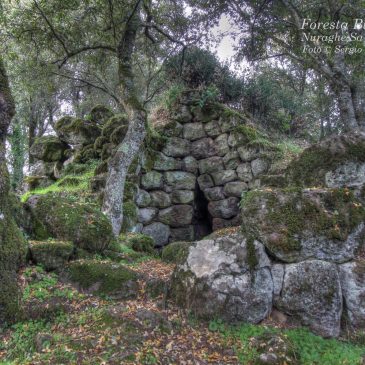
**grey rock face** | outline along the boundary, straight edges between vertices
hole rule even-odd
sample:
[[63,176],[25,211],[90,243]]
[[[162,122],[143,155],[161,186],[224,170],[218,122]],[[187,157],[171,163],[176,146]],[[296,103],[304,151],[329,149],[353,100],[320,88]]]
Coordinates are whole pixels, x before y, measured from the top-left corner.
[[163,135],[169,137],[179,137],[182,133],[183,128],[182,124],[181,124],[175,120],[171,120],[166,123],[167,122],[157,122],[157,130]]
[[225,185],[224,190],[224,194],[227,196],[241,197],[242,193],[243,192],[248,190],[248,187],[246,183],[241,181],[236,181],[234,182],[230,182]]
[[342,291],[345,303],[346,314],[351,328],[365,328],[365,260],[360,261],[355,261],[346,263],[338,266],[339,269]]
[[338,337],[340,330],[340,322],[342,311],[342,297],[340,281],[336,266],[335,264],[317,260],[311,260],[293,264],[289,264],[285,265],[285,272],[280,296],[275,300],[274,305],[286,313],[298,317],[304,325],[308,325],[315,333],[325,337]]
[[170,172],[166,172],[164,175],[165,180],[166,184],[170,186],[172,189],[185,190],[191,190],[195,188],[196,180],[196,178],[194,174],[188,172],[180,171],[172,171]]
[[148,190],[161,188],[163,183],[162,177],[164,176],[160,173],[156,171],[150,171],[143,175],[141,179],[141,184],[143,188]]
[[225,170],[221,171],[215,172],[211,174],[215,185],[224,185],[224,184],[237,179],[237,175],[235,171],[233,170]]
[[[356,206],[361,207],[360,201],[355,198],[335,190],[327,189],[306,189],[299,192],[282,189],[257,190],[252,200],[246,201],[242,208],[242,223],[245,229],[252,232],[256,238],[265,245],[274,257],[281,261],[288,262],[296,262],[313,258],[338,263],[342,263],[354,259],[356,251],[361,244],[365,225],[360,216],[356,220],[356,215],[351,213]],[[353,217],[351,223],[347,220],[349,215]],[[361,214],[361,210],[356,211]],[[340,220],[340,224],[335,223]]]
[[226,219],[231,218],[239,213],[239,199],[234,197],[231,197],[226,199],[218,201],[213,201],[209,202],[208,207],[209,212],[213,217]]
[[223,166],[222,158],[217,156],[216,156],[208,158],[204,159],[203,159],[199,161],[199,170],[201,174],[209,173],[218,171],[222,171],[224,169]]
[[155,247],[161,247],[167,244],[169,240],[170,233],[170,229],[169,226],[159,222],[155,222],[149,225],[148,225],[143,228],[142,233],[152,237],[155,243]]
[[171,205],[171,199],[169,195],[163,191],[152,191],[150,194],[151,199],[151,203],[150,204],[152,207],[165,208]]
[[187,204],[191,203],[194,199],[194,192],[190,190],[174,190],[172,193],[172,203],[177,204]]
[[227,154],[230,150],[228,144],[228,136],[227,134],[223,134],[219,136],[215,139],[216,148],[218,157],[219,156],[223,156]]
[[220,126],[223,133],[233,130],[236,127],[242,123],[242,120],[239,118],[235,116],[231,116],[227,117],[226,116],[222,116],[219,121]]
[[192,115],[187,105],[181,105],[179,110],[175,112],[175,114],[171,117],[181,123],[186,123],[192,120]]
[[212,138],[203,138],[203,139],[196,141],[192,142],[191,147],[191,155],[197,159],[202,159],[210,157],[217,155],[217,150],[216,145],[213,140]]
[[266,160],[259,158],[254,160],[251,163],[251,167],[254,178],[255,177],[266,172],[268,172],[267,171],[269,167],[269,162]]
[[361,186],[365,184],[365,163],[360,163],[351,161],[339,166],[333,171],[328,171],[325,175],[325,185],[330,188],[345,187],[345,186],[350,187],[357,187]]
[[164,147],[162,152],[167,156],[174,157],[184,157],[190,154],[190,145],[189,141],[186,140],[181,138],[175,137],[171,137],[173,138],[169,138],[165,146]]
[[158,209],[156,208],[143,208],[138,210],[138,222],[145,224],[147,224],[151,222],[157,215],[158,213]]
[[183,165],[181,161],[174,158],[170,157],[167,156],[162,153],[158,152],[156,155],[154,165],[154,169],[161,171],[176,170],[182,169]]
[[184,125],[183,133],[183,137],[189,140],[193,141],[201,138],[206,137],[206,134],[202,123],[198,123],[197,122],[193,123],[188,123]]
[[202,174],[204,175],[200,175],[197,180],[200,188],[201,190],[205,190],[206,189],[214,186],[214,184],[213,180],[211,176],[207,174]]
[[[199,241],[191,245],[187,253],[186,259],[176,267],[172,280],[172,289],[171,296],[178,304],[194,311],[199,317],[210,318],[217,316],[231,322],[243,321],[253,323],[257,323],[264,319],[271,312],[273,285],[269,268],[270,262],[261,244],[257,242],[252,243],[253,249],[248,250],[246,240],[239,234],[232,234],[216,239]],[[249,250],[256,258],[257,265],[250,267]]]
[[193,241],[194,239],[194,226],[190,225],[189,226],[177,228],[172,228],[171,231],[171,237],[170,241],[172,242],[183,241]]
[[236,170],[237,172],[238,178],[243,181],[248,182],[252,180],[253,178],[251,167],[250,163],[243,163],[238,166]]
[[150,195],[147,191],[140,189],[138,189],[135,201],[139,208],[140,207],[147,207],[150,205],[151,199]]
[[251,147],[241,146],[242,147],[238,147],[237,151],[242,161],[247,162],[249,162],[260,156],[260,149]]
[[174,205],[170,207],[159,211],[158,219],[159,221],[172,227],[179,227],[187,225],[191,223],[193,216],[193,210],[192,206],[188,205]]
[[204,190],[204,194],[207,200],[209,201],[213,201],[225,199],[225,196],[223,191],[223,187],[214,187],[212,188],[208,188]]
[[219,136],[222,132],[221,131],[218,121],[214,120],[213,121],[206,123],[205,123],[204,127],[205,131],[208,136],[213,137]]
[[223,161],[226,169],[236,169],[241,162],[241,161],[239,158],[238,152],[236,151],[230,151],[223,157]]
[[198,164],[197,160],[193,157],[192,156],[188,156],[183,159],[183,169],[194,174],[197,172],[198,168]]

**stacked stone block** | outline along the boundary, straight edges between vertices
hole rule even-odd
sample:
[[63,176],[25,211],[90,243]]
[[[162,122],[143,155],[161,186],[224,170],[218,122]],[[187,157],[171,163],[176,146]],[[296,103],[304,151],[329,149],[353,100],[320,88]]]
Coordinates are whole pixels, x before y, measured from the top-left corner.
[[[209,222],[210,230],[215,230],[230,226],[240,225],[239,204],[242,193],[260,186],[260,176],[268,171],[270,162],[266,152],[259,147],[251,146],[246,136],[239,131],[239,127],[248,122],[243,117],[235,113],[229,113],[221,106],[216,105],[203,109],[193,104],[189,98],[178,105],[168,122],[156,124],[161,135],[168,137],[162,150],[154,154],[152,168],[141,176],[140,187],[136,200],[139,210],[138,220],[139,224],[138,230],[155,237],[155,241],[162,245],[175,241],[190,241],[209,233],[204,227],[200,227],[202,218]],[[207,204],[206,217],[201,217],[201,204]],[[204,203],[199,195],[202,191],[204,198]]]

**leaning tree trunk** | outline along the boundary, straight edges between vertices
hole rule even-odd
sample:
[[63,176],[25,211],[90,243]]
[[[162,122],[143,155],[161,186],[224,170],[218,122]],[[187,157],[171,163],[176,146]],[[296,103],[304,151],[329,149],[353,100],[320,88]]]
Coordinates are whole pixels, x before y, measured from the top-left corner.
[[119,234],[122,226],[123,218],[123,199],[125,182],[129,167],[140,149],[146,133],[146,113],[139,99],[135,84],[132,63],[132,58],[135,46],[137,32],[140,25],[140,16],[139,9],[141,1],[137,0],[137,4],[135,5],[127,22],[120,42],[118,46],[119,72],[121,91],[121,98],[123,106],[129,117],[129,125],[127,133],[123,141],[118,147],[116,152],[109,164],[108,176],[104,192],[103,211],[110,219],[115,236]]
[[345,131],[350,131],[354,129],[359,127],[353,102],[351,89],[348,85],[342,84],[340,85],[336,85],[336,92],[338,104],[340,112],[340,117],[344,127]]
[[18,288],[16,271],[24,259],[25,248],[24,239],[12,216],[11,211],[9,195],[10,185],[6,162],[6,138],[11,120],[15,113],[14,102],[10,91],[7,77],[3,63],[0,57],[0,325],[16,320],[20,313],[20,309],[19,305],[20,297]]

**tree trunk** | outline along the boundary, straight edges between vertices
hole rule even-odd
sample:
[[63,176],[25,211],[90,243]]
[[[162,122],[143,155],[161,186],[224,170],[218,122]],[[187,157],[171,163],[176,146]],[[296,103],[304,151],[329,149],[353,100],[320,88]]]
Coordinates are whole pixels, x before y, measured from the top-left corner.
[[360,87],[355,85],[352,89],[352,101],[354,106],[356,118],[358,123],[359,127],[364,128],[365,128],[365,102],[364,97],[365,99],[364,91],[359,88],[362,88],[363,88],[362,84]]
[[17,282],[16,272],[24,258],[25,248],[24,239],[12,216],[10,206],[9,193],[10,185],[6,162],[6,138],[11,120],[15,113],[15,108],[13,99],[10,91],[7,77],[3,63],[0,57],[0,326],[5,322],[11,322],[17,319],[19,315],[19,305],[20,297]]
[[139,99],[135,83],[132,62],[132,58],[135,46],[137,32],[140,25],[140,5],[141,1],[137,0],[137,3],[132,6],[131,13],[126,23],[125,28],[118,46],[117,52],[119,61],[119,73],[121,89],[121,98],[123,106],[129,117],[130,122],[127,133],[123,141],[118,147],[116,152],[109,164],[108,176],[104,192],[103,211],[110,219],[115,236],[119,234],[123,223],[123,202],[125,181],[127,177],[129,166],[140,149],[146,133],[146,114],[142,104]]
[[336,92],[340,113],[340,117],[342,121],[343,125],[345,131],[350,131],[354,129],[360,127],[357,120],[354,106],[350,87],[346,85],[341,85],[340,87],[336,86]]

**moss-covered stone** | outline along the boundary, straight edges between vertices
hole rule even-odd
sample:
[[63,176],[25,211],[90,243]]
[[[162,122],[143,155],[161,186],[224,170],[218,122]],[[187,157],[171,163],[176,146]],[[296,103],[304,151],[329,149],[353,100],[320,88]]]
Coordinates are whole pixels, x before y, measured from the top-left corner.
[[66,143],[60,141],[57,137],[53,136],[41,136],[43,137],[36,138],[33,144],[30,149],[30,154],[37,159],[47,162],[52,162],[61,161],[65,159],[64,152],[69,148]]
[[286,171],[286,177],[291,185],[311,187],[326,186],[326,174],[334,170],[341,165],[349,162],[360,163],[365,163],[365,132],[355,131],[339,136],[331,136],[316,144],[304,150],[302,154],[289,165]]
[[101,126],[105,124],[107,120],[109,120],[113,115],[113,113],[110,108],[107,107],[103,105],[95,105],[90,112],[89,117],[91,121],[96,123]]
[[97,123],[90,120],[84,120],[79,118],[70,120],[64,118],[56,123],[55,128],[57,134],[61,140],[69,144],[74,145],[84,145],[93,144],[97,137],[101,136],[101,129]]
[[163,248],[161,257],[163,261],[171,263],[177,263],[181,262],[187,258],[189,248],[190,247],[192,243],[190,242],[173,242]]
[[129,121],[127,115],[123,114],[117,114],[110,118],[105,124],[102,130],[102,136],[111,141],[111,137],[114,131],[116,131],[118,128],[128,126]]
[[32,260],[37,264],[41,264],[46,270],[54,270],[63,268],[72,255],[74,248],[72,242],[52,240],[47,241],[29,241]]
[[79,151],[75,154],[74,158],[74,162],[77,163],[86,164],[91,161],[97,159],[98,159],[99,155],[97,151],[94,149],[94,145],[92,144],[84,146],[80,151]]
[[95,168],[94,173],[95,177],[96,176],[100,174],[103,174],[108,172],[108,163],[107,161],[103,161],[98,164],[99,165]]
[[124,232],[128,232],[137,224],[138,208],[134,202],[134,201],[129,200],[131,201],[124,201],[123,206],[123,222],[121,231]]
[[135,251],[145,253],[152,254],[155,252],[154,249],[154,240],[149,236],[143,234],[137,233],[135,234],[129,234],[126,238],[126,244]]
[[92,252],[100,252],[107,248],[113,237],[111,225],[107,217],[91,205],[81,204],[69,198],[49,194],[45,195],[37,195],[30,197],[27,203],[31,206],[35,221],[40,223],[45,227],[49,237],[54,237],[61,240],[71,241],[79,247]]
[[106,295],[119,298],[117,299],[129,299],[137,297],[139,288],[138,283],[139,276],[135,272],[120,264],[117,264],[109,261],[91,260],[80,260],[69,263],[66,269],[66,277],[72,282],[78,286],[81,290],[94,293],[100,295]]
[[242,228],[245,235],[261,241],[278,258],[289,262],[308,257],[314,257],[342,262],[353,257],[354,253],[360,244],[361,231],[365,221],[365,208],[352,191],[345,189],[319,189],[315,190],[285,189],[265,189],[246,193],[241,202],[242,210]]
[[34,190],[40,188],[45,188],[53,184],[55,182],[49,178],[45,176],[26,176],[23,181],[24,181],[25,184],[27,184],[27,189],[30,190]]
[[101,136],[97,138],[94,143],[94,148],[97,152],[101,153],[103,145],[109,142],[109,141],[106,137],[102,136]]

